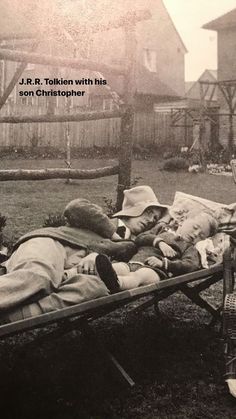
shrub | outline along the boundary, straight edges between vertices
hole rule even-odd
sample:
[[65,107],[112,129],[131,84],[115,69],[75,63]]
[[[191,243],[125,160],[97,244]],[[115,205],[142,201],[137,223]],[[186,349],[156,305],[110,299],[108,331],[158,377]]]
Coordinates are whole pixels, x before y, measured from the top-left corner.
[[163,158],[165,160],[167,160],[172,158],[175,157],[175,152],[171,151],[166,151],[165,153],[164,151]]
[[0,258],[0,264],[6,257],[4,251],[2,254],[2,246],[7,246],[5,247],[9,248],[7,239],[6,238],[3,232],[4,227],[5,228],[7,220],[7,218],[0,213],[0,245],[1,249]]
[[[105,209],[105,213],[110,217],[119,210],[117,208],[116,206],[116,202],[113,201],[113,199],[105,196],[103,196],[103,198]],[[139,181],[143,179],[141,176],[136,176],[131,180],[131,184],[130,187],[132,188],[138,185]]]
[[174,157],[165,161],[163,165],[163,169],[165,170],[172,171],[183,170],[187,170],[189,166],[189,161],[181,157]]

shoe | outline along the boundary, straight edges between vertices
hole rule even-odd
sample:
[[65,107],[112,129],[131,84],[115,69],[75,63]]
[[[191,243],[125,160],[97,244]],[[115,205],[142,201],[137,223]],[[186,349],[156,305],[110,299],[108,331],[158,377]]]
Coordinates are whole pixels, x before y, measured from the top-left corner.
[[225,373],[225,380],[228,386],[230,394],[234,397],[236,398],[236,349],[235,340],[228,337],[227,341],[225,343]]
[[115,271],[112,266],[112,264],[109,259],[105,254],[99,254],[96,258],[95,262],[96,270],[100,278],[104,283],[112,295],[113,294],[119,292],[120,292],[120,288],[117,275]]
[[230,394],[235,398],[236,398],[236,379],[227,379],[226,382],[227,382]]

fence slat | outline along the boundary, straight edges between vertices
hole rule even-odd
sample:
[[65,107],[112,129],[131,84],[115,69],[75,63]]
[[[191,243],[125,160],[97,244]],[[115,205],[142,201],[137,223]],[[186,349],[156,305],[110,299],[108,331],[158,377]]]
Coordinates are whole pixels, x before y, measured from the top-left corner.
[[[10,124],[2,123],[0,133],[0,147],[40,147],[53,146],[59,148],[65,148],[65,128],[66,122],[58,123]],[[169,142],[179,145],[184,145],[184,138],[187,146],[192,143],[192,129],[188,128],[186,132],[188,137],[185,140],[184,127],[172,128],[170,114],[166,112],[148,112],[140,111],[135,114],[134,129],[134,146],[163,145]],[[95,146],[100,147],[115,147],[119,146],[120,119],[115,118],[101,120],[83,121],[70,123],[70,131],[72,147],[87,148]],[[1,110],[1,116],[41,115],[46,113],[47,109],[43,105],[38,107],[21,104],[11,104],[7,103]],[[63,114],[63,108],[56,108],[56,114]]]

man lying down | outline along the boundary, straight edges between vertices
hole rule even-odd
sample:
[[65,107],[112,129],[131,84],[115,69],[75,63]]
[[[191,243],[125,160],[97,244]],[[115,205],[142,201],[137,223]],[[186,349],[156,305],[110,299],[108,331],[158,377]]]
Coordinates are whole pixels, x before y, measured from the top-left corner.
[[[0,277],[0,313],[6,317],[6,321],[13,321],[56,310],[96,298],[109,295],[109,291],[103,282],[94,270],[96,256],[101,253],[117,260],[128,261],[136,251],[136,246],[133,240],[139,233],[149,229],[163,216],[168,212],[167,206],[161,205],[151,188],[147,186],[139,186],[125,191],[123,205],[130,210],[125,217],[121,215],[112,222],[103,212],[100,207],[84,199],[73,200],[66,208],[65,213],[69,225],[55,228],[45,228],[34,231],[23,236],[16,244],[10,257],[6,263],[7,273]],[[122,227],[126,240],[122,240],[118,228]],[[77,267],[70,270],[73,266]]]
[[[134,288],[138,286],[156,283],[172,275],[178,275],[196,270],[202,267],[199,254],[194,246],[196,242],[212,235],[216,232],[218,224],[212,213],[208,211],[194,214],[179,227],[176,232],[166,230],[170,219],[167,206],[161,205],[150,188],[140,186],[126,192],[132,200],[128,214],[121,212],[114,214],[128,224],[133,232],[138,233],[149,228],[158,220],[154,232],[136,237],[132,234],[133,240],[122,240],[116,231],[114,224],[102,211],[100,207],[86,200],[80,199],[73,201],[67,207],[65,213],[70,223],[76,227],[47,228],[30,233],[22,237],[16,245],[13,254],[6,263],[7,274],[0,278],[0,309],[8,321],[14,321],[67,307],[76,304],[126,289]],[[62,280],[58,273],[65,269]],[[110,259],[122,262],[111,264]],[[140,228],[132,229],[132,225]],[[104,238],[99,235],[102,231]]]

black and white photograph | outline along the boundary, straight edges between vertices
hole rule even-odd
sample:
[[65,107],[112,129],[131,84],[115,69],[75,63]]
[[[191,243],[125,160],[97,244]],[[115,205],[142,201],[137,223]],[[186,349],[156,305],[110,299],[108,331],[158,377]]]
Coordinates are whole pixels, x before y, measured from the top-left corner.
[[236,45],[236,0],[0,0],[0,378],[0,419],[234,419],[236,415]]

